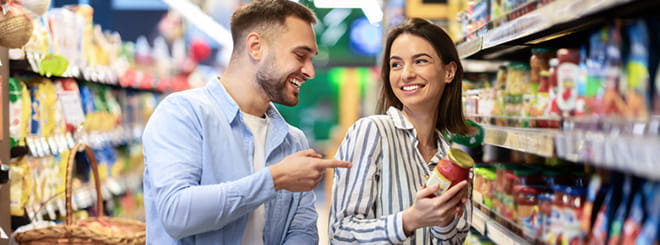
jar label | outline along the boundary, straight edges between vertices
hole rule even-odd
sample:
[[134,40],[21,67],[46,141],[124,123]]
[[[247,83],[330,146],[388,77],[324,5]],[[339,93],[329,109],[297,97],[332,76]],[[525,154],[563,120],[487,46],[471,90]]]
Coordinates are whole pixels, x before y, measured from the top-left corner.
[[451,185],[451,181],[450,181],[437,171],[435,168],[433,172],[425,185],[430,186],[437,184],[440,186],[439,190],[434,194],[438,195],[438,196],[445,192],[449,187]]

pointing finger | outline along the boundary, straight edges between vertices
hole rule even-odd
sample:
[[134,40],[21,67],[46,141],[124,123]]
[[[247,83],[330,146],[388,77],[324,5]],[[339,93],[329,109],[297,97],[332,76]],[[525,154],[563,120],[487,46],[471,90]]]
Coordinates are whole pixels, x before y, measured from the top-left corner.
[[350,168],[352,165],[352,163],[348,161],[337,160],[333,159],[330,159],[326,160],[320,160],[318,163],[317,167],[321,169],[332,168]]

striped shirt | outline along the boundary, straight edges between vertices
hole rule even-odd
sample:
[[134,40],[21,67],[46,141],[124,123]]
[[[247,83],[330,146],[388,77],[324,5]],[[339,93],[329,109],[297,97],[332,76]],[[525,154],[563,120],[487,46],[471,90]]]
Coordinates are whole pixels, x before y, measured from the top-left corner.
[[468,218],[472,210],[466,207],[462,217],[456,219],[446,227],[426,227],[418,229],[410,237],[406,237],[402,223],[402,211],[413,205],[417,191],[425,185],[426,179],[439,160],[445,156],[450,144],[436,130],[438,151],[427,165],[417,148],[418,142],[414,127],[397,108],[390,107],[386,115],[375,115],[360,119],[351,127],[339,148],[335,158],[352,162],[354,167],[347,169],[335,168],[332,205],[330,212],[330,238],[332,244],[356,243],[363,244],[386,244],[390,243],[417,244],[462,244],[469,230]]

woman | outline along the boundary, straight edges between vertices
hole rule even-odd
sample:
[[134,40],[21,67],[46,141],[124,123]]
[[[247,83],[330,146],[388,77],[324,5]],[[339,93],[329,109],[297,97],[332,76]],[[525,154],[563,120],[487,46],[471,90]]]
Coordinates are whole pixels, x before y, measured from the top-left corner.
[[462,244],[469,229],[468,219],[469,213],[465,211],[468,189],[468,184],[464,181],[439,196],[432,195],[439,189],[438,185],[425,187],[426,179],[440,159],[446,156],[450,145],[441,133],[448,132],[465,135],[470,133],[470,129],[464,122],[461,100],[461,86],[463,71],[455,46],[449,36],[439,27],[423,19],[413,18],[390,32],[387,38],[383,60],[381,76],[384,82],[377,111],[381,114],[360,119],[349,130],[334,158],[353,162],[353,167],[349,169],[335,169],[333,199],[330,216],[330,238],[332,243],[352,243],[367,244],[371,243],[440,244]]

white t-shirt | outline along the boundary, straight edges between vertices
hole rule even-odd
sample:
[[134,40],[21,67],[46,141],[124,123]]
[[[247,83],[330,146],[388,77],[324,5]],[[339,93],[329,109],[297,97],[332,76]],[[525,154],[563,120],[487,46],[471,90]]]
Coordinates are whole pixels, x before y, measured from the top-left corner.
[[[251,115],[246,113],[242,113],[243,119],[253,136],[254,142],[253,162],[254,172],[256,173],[265,167],[265,152],[266,138],[268,129],[269,121],[268,117],[263,118]],[[263,204],[250,213],[241,244],[262,245],[263,243],[263,233],[265,222],[265,205]]]

